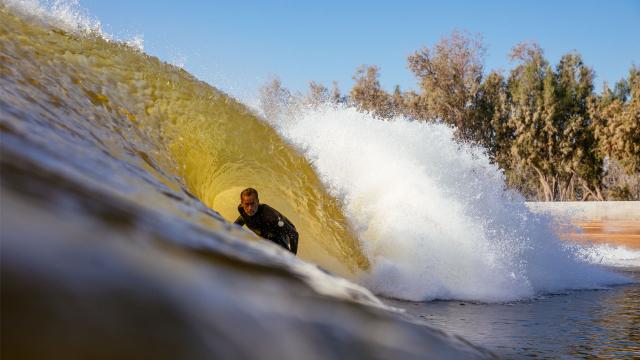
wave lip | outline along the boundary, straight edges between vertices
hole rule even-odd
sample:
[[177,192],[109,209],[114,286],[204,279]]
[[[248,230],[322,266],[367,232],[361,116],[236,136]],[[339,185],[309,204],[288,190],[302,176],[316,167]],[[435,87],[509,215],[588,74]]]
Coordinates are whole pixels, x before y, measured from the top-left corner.
[[80,0],[55,0],[51,1],[31,0],[1,0],[0,5],[5,5],[13,12],[27,19],[36,20],[42,25],[51,27],[77,34],[89,34],[94,36],[98,36],[108,41],[119,41],[128,46],[141,52],[144,52],[144,40],[142,35],[135,35],[128,39],[114,39],[114,36],[104,31],[102,24],[99,20],[93,17],[84,9],[80,5]]
[[294,117],[271,119],[282,135],[300,149],[313,165],[330,193],[342,202],[343,209],[372,264],[370,273],[361,278],[361,282],[383,296],[411,300],[452,299],[497,302],[530,298],[540,293],[565,289],[597,288],[626,281],[623,277],[583,262],[575,251],[567,248],[551,231],[549,217],[532,213],[526,206],[521,196],[505,188],[503,174],[489,160],[481,149],[454,141],[452,129],[442,124],[428,124],[396,118],[391,121],[382,121],[352,108],[326,106],[298,111]]
[[3,0],[3,3],[14,12],[26,17],[39,19],[44,25],[53,26],[68,31],[76,32],[93,33],[103,34],[100,21],[91,17],[84,11],[80,8],[78,0],[71,0],[65,1],[59,0],[42,2],[38,0]]

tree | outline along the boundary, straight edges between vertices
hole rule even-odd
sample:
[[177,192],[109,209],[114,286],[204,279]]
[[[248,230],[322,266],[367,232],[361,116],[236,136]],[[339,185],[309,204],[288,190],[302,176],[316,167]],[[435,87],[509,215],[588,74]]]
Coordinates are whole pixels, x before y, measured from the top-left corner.
[[554,71],[545,59],[542,50],[538,45],[524,43],[516,46],[512,52],[512,58],[521,63],[510,73],[509,88],[511,99],[511,109],[509,117],[509,124],[514,130],[511,148],[512,161],[516,163],[518,168],[528,170],[539,179],[539,197],[547,201],[585,199],[603,200],[602,187],[602,159],[595,150],[596,144],[592,118],[588,109],[588,104],[593,95],[593,71],[584,64],[580,55],[575,52],[564,54]]
[[363,111],[367,111],[378,117],[387,119],[393,116],[391,99],[389,95],[382,89],[378,79],[379,75],[379,70],[377,66],[363,66],[357,69],[353,78],[355,82],[350,94],[350,99],[357,108]]
[[293,101],[293,97],[289,91],[283,87],[281,81],[276,78],[260,88],[260,103],[262,111],[267,119],[274,119],[278,116],[291,105]]
[[556,159],[562,175],[568,177],[565,198],[573,199],[580,198],[584,200],[591,198],[598,200],[604,200],[601,190],[602,178],[602,158],[596,153],[596,143],[591,118],[588,111],[588,101],[593,95],[593,82],[594,74],[592,70],[584,65],[581,55],[576,52],[564,54],[556,68],[557,88],[556,94],[557,100],[557,117],[555,126],[558,133],[557,139],[559,150]]
[[343,104],[347,103],[347,98],[344,96],[342,96],[340,90],[336,81],[332,81],[332,88],[330,96],[330,99],[331,103],[336,104]]
[[[640,171],[640,68],[633,65],[629,72],[629,78],[618,83],[623,85],[615,87],[619,90],[612,91],[606,86],[601,97],[591,99],[588,108],[590,114],[594,120],[594,135],[597,142],[597,150],[600,157],[606,159],[609,165],[606,172],[617,172],[616,167],[623,169],[625,174],[613,175],[616,180],[608,183],[609,188],[619,193],[614,197],[621,198],[620,193],[625,193],[625,188],[637,186],[637,181],[628,181],[628,176],[638,179]],[[640,194],[629,189],[627,194],[636,200]]]
[[[539,180],[538,197],[548,201],[556,200],[561,197],[560,176],[555,162],[558,151],[556,137],[558,133],[555,122],[557,115],[557,107],[555,94],[556,84],[553,71],[544,57],[542,49],[536,44],[521,43],[512,50],[511,59],[521,62],[511,72],[508,83],[511,100],[511,110],[509,120],[509,125],[514,131],[511,152],[513,166],[527,172]],[[531,177],[524,175],[525,179]]]
[[396,85],[393,93],[390,98],[391,112],[396,115],[405,115],[405,99],[403,94],[398,85]]
[[476,131],[475,124],[469,123],[477,106],[477,97],[482,79],[484,69],[483,58],[486,51],[479,36],[472,37],[466,33],[454,31],[451,35],[440,40],[432,49],[424,48],[409,56],[408,61],[409,68],[418,78],[425,104],[430,118],[439,118],[446,123],[456,126],[458,137],[465,140],[473,140]]
[[312,106],[316,107],[319,105],[328,103],[330,100],[330,96],[329,91],[326,87],[321,84],[311,81],[309,84],[309,92],[305,100],[306,103]]
[[478,99],[473,119],[475,120],[473,126],[474,130],[473,139],[486,148],[491,159],[505,169],[510,167],[510,158],[509,154],[511,142],[513,138],[513,132],[509,126],[508,122],[509,118],[509,108],[507,86],[504,76],[496,71],[492,71],[484,80],[481,85],[478,94]]
[[433,119],[430,114],[428,108],[427,101],[425,97],[413,91],[409,91],[404,93],[403,94],[403,100],[402,115],[414,120],[425,121],[429,121]]

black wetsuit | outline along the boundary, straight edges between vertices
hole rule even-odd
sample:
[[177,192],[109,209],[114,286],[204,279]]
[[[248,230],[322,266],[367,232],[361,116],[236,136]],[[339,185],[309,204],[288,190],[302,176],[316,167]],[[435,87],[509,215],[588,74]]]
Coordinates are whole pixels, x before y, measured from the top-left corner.
[[266,204],[260,204],[256,213],[252,216],[247,215],[242,206],[238,206],[239,216],[234,223],[241,226],[245,225],[255,233],[264,238],[270,240],[295,254],[297,253],[298,238],[298,234],[294,225],[283,215],[276,210]]

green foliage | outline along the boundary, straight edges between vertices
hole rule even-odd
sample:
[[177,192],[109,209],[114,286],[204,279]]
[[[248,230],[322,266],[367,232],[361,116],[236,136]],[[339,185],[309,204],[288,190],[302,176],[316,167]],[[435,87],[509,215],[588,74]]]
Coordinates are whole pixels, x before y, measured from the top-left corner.
[[474,140],[486,148],[490,157],[504,169],[510,167],[510,156],[508,156],[514,136],[514,131],[508,124],[510,114],[508,89],[506,80],[503,75],[493,70],[484,80],[481,85],[479,90],[477,103],[473,118],[475,122],[474,127]]
[[[613,162],[617,163],[627,176],[617,176],[613,178],[618,180],[610,184],[612,189],[629,189],[634,187],[628,177],[640,179],[640,69],[633,65],[629,73],[629,78],[618,83],[618,89],[624,88],[624,91],[611,91],[606,87],[602,96],[591,100],[587,107],[594,120],[593,126],[595,139],[597,143],[595,148],[600,157],[609,159]],[[629,197],[637,199],[640,195],[634,191],[628,191]],[[615,197],[621,193],[628,193],[623,191],[617,191]]]

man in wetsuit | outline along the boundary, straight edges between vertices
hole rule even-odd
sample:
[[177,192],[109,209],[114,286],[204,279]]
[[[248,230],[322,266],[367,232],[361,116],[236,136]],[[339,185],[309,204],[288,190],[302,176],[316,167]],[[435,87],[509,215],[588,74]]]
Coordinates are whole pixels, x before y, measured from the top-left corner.
[[234,223],[241,226],[245,225],[256,234],[281,246],[294,254],[297,254],[298,234],[294,225],[283,215],[273,208],[266,204],[260,204],[257,191],[252,188],[247,188],[241,192],[240,198],[241,202],[238,208],[240,215]]

